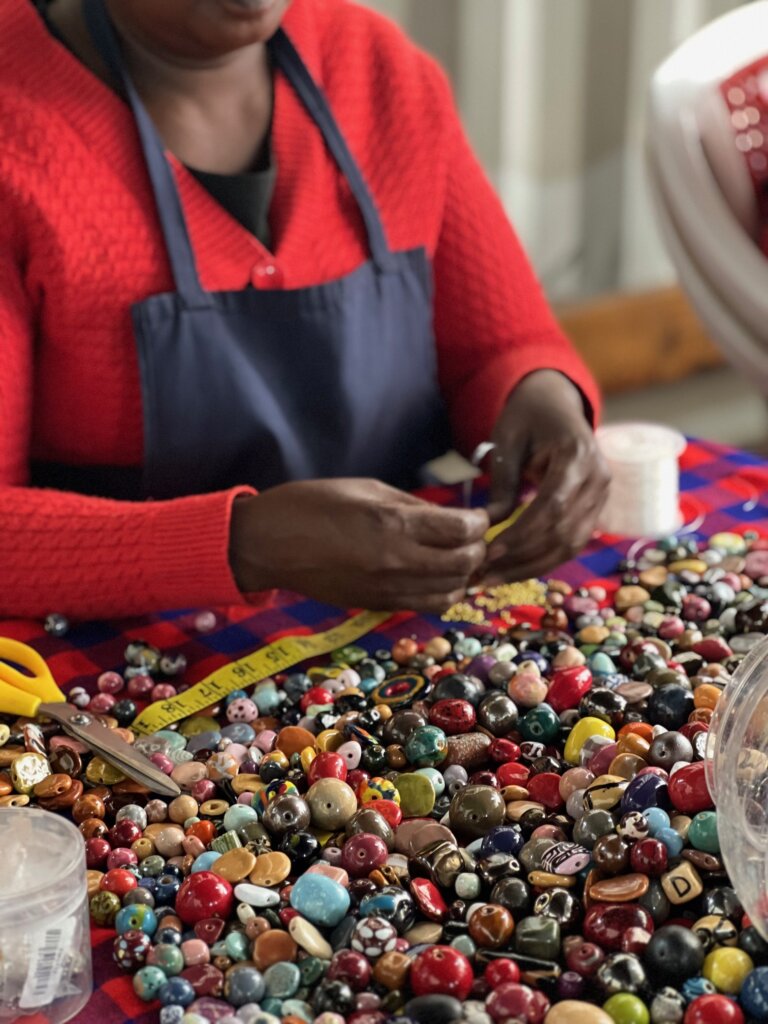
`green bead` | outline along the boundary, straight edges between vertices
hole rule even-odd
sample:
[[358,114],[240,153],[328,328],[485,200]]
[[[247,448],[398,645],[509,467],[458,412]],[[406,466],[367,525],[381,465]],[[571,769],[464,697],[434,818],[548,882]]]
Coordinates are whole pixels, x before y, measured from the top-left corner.
[[[426,817],[434,807],[436,796],[435,790],[430,779],[416,773],[402,773],[395,780],[395,786],[400,795],[400,806],[404,817]],[[420,769],[424,771],[431,769]]]
[[103,926],[113,926],[115,918],[121,907],[121,901],[119,896],[112,892],[103,890],[98,892],[90,899],[89,906],[91,917],[96,924]]
[[558,735],[560,727],[560,719],[552,707],[547,704],[543,703],[527,712],[518,725],[518,729],[524,740],[539,742],[547,744],[555,740]]
[[159,967],[168,977],[173,976],[181,973],[184,968],[184,958],[180,948],[172,943],[159,943],[154,948],[152,952],[153,965]]
[[331,655],[331,660],[336,664],[345,664],[353,666],[368,657],[366,650],[358,645],[349,645],[334,651]]
[[713,811],[704,811],[696,814],[693,819],[689,828],[687,837],[689,842],[695,849],[717,855],[720,851],[720,847],[717,826],[717,813]]
[[410,764],[420,767],[433,767],[445,760],[448,750],[447,738],[443,730],[435,726],[422,726],[414,730],[407,738],[404,747],[405,754]]
[[237,931],[233,931],[226,937],[225,942],[226,954],[232,959],[236,961],[241,961],[248,960],[250,956],[250,942],[244,932]]
[[603,1004],[603,1008],[616,1024],[650,1024],[650,1014],[645,1004],[636,995],[625,992],[620,992],[612,996]]
[[313,956],[309,956],[300,962],[299,967],[302,985],[306,987],[311,987],[317,983],[324,974],[329,962]]
[[154,966],[144,966],[134,975],[133,982],[133,988],[138,997],[144,1001],[150,1002],[156,998],[162,986],[166,984],[167,980],[166,974],[160,967]]

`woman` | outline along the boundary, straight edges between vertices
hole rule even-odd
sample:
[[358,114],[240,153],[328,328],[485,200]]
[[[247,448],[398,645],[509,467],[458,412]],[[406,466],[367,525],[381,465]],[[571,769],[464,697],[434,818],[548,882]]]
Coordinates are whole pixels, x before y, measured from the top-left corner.
[[[553,320],[510,227],[467,145],[442,72],[389,22],[345,0],[8,0],[0,11],[0,408],[0,559],[3,614],[36,616],[54,608],[76,616],[112,616],[177,606],[236,602],[276,586],[338,604],[437,610],[459,598],[473,579],[525,577],[552,567],[586,542],[604,496],[607,479],[591,439],[597,399],[593,383]],[[489,512],[439,509],[406,495],[422,464],[455,443],[467,451],[490,436],[497,444]],[[526,515],[487,550],[483,532],[514,508],[523,475],[538,485],[538,496]]]

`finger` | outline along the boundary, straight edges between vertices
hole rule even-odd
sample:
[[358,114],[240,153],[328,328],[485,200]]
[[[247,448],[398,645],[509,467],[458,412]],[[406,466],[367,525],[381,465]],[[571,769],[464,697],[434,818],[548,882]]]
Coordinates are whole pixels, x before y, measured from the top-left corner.
[[503,522],[518,505],[522,471],[527,454],[527,447],[521,440],[517,443],[508,442],[496,449],[491,455],[491,479],[488,506],[488,515],[491,523]]
[[405,510],[406,533],[417,543],[432,548],[450,548],[470,544],[482,540],[490,524],[487,512],[483,509],[448,509],[426,504],[424,507],[415,507]]

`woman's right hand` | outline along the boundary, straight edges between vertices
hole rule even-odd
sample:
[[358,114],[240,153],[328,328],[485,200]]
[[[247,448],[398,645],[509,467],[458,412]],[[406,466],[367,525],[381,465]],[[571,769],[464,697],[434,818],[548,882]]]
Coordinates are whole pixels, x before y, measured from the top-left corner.
[[485,511],[441,508],[372,479],[337,479],[289,483],[267,490],[256,496],[238,498],[233,505],[230,540],[230,561],[237,584],[244,593],[283,588],[338,606],[391,610],[403,609],[439,613],[464,597],[471,578],[483,564],[487,550],[483,539],[490,522]]

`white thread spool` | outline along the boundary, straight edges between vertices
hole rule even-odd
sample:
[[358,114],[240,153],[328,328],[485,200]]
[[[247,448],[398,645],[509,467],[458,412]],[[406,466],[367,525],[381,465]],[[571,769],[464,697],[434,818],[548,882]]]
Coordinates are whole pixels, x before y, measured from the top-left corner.
[[675,533],[684,523],[679,508],[679,457],[686,447],[686,439],[678,431],[659,424],[632,422],[603,426],[596,431],[598,444],[612,474],[609,496],[598,522],[601,532],[630,537],[660,538]]

